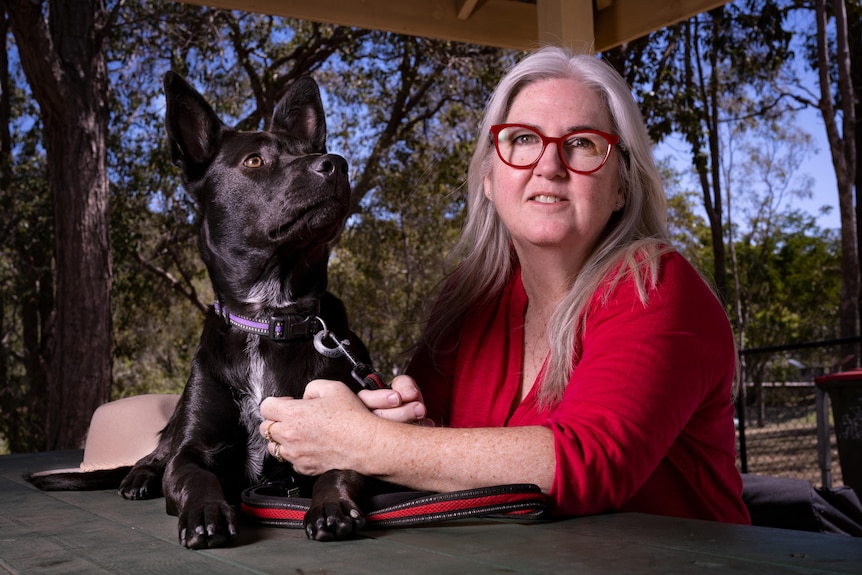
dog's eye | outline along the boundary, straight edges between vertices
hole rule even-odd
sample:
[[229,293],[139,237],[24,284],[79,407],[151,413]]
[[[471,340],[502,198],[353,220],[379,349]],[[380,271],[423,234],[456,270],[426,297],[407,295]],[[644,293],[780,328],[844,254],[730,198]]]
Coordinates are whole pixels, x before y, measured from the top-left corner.
[[250,156],[243,161],[243,166],[250,168],[258,168],[264,166],[264,161],[260,156],[255,154]]

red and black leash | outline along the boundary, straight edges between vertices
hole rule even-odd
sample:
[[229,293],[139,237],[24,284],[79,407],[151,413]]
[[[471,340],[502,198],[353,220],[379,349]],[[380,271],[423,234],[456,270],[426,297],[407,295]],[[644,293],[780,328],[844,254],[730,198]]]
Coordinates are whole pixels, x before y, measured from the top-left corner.
[[[409,491],[384,493],[371,497],[365,517],[367,528],[379,528],[418,525],[465,518],[488,517],[528,519],[541,519],[547,515],[547,501],[538,486],[530,484],[512,484],[442,493]],[[247,516],[261,524],[287,528],[302,528],[303,519],[310,506],[311,499],[287,494],[282,487],[276,484],[264,484],[247,489],[242,495],[241,511]]]

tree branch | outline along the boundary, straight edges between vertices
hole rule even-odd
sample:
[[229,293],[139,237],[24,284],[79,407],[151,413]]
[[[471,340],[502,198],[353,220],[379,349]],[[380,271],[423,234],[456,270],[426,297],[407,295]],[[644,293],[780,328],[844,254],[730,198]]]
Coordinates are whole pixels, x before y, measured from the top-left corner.
[[[134,251],[134,259],[141,264],[146,269],[166,282],[173,290],[186,298],[196,307],[202,312],[206,312],[210,305],[202,301],[193,286],[188,276],[183,273],[183,281],[178,280],[168,271],[147,260],[137,251]],[[181,273],[183,269],[180,267]]]

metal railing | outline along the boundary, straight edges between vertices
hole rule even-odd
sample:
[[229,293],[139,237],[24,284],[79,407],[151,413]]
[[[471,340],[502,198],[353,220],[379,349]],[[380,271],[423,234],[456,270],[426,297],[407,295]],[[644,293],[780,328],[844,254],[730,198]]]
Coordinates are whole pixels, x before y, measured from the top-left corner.
[[843,338],[839,339],[746,349],[740,351],[741,377],[742,382],[736,403],[738,438],[738,464],[742,472],[802,479],[827,487],[842,481],[836,441],[827,400],[814,384],[814,378],[853,367],[846,352],[847,346],[857,344],[862,338]]

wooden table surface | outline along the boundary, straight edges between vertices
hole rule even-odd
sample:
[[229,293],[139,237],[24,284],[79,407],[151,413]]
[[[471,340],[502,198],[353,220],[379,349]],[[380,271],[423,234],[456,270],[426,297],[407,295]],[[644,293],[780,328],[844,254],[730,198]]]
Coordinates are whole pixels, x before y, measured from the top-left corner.
[[737,526],[640,514],[613,514],[551,522],[464,520],[420,527],[365,531],[354,540],[325,543],[308,541],[302,531],[242,524],[240,537],[231,547],[191,552],[177,544],[175,518],[164,513],[164,500],[126,501],[112,491],[44,493],[22,480],[25,472],[79,465],[82,455],[78,450],[35,454],[0,456],[0,573],[45,574],[98,573],[209,573],[377,574],[384,573],[436,574],[483,573],[724,574],[729,573],[766,574],[862,573],[862,539],[771,528]]

